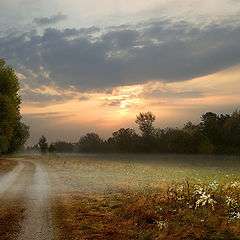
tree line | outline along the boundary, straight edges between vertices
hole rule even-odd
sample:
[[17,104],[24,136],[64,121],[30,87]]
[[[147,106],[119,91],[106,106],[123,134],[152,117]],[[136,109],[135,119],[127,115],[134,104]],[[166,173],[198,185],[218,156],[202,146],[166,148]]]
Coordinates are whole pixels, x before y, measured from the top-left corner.
[[211,154],[240,154],[240,111],[235,110],[231,115],[227,114],[219,114],[208,112],[202,115],[198,124],[194,124],[189,121],[181,128],[165,128],[163,129],[154,127],[154,123],[156,119],[155,115],[152,112],[140,113],[136,117],[135,123],[138,125],[141,135],[137,134],[135,130],[130,128],[122,128],[115,132],[113,132],[111,137],[104,141],[97,133],[88,133],[80,138],[77,143],[72,143],[61,141],[54,142],[48,145],[47,140],[43,135],[40,139],[39,143],[32,147],[28,148],[28,150],[39,150],[43,153],[49,152],[53,153],[54,152],[76,153],[80,152],[85,153],[113,152],[126,153],[188,153]]

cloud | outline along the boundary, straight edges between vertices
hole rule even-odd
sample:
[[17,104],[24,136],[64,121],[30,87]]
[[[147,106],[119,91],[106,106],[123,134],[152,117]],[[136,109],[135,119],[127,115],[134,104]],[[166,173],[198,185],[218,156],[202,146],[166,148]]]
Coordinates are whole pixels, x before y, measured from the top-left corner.
[[46,112],[44,113],[28,113],[24,114],[25,116],[26,117],[38,119],[47,118],[55,118],[53,119],[65,117],[66,116],[62,113],[56,112]]
[[204,96],[203,92],[199,91],[177,91],[169,90],[169,89],[164,91],[158,90],[154,90],[149,92],[147,91],[142,93],[141,97],[145,98],[158,99],[177,99],[194,98],[203,98]]
[[217,23],[213,22],[205,26],[193,25],[187,22],[168,19],[153,20],[135,25],[118,28],[105,32],[95,27],[80,29],[65,29],[47,28],[41,35],[35,31],[26,32],[20,35],[11,35],[0,38],[0,55],[20,73],[25,76],[25,80],[32,88],[52,84],[65,90],[72,87],[78,91],[96,91],[107,88],[145,83],[151,81],[175,82],[188,80],[223,70],[240,63],[240,50],[239,46],[240,36],[239,17],[231,16],[231,22],[225,21]]
[[76,92],[71,92],[65,93],[61,91],[53,93],[45,92],[47,91],[36,90],[28,88],[29,89],[21,89],[20,95],[23,101],[29,104],[34,105],[39,107],[43,107],[49,105],[60,104],[70,100],[74,99],[80,102],[86,101],[89,100],[89,97],[81,95]]
[[32,21],[38,25],[47,25],[54,24],[66,19],[67,17],[67,15],[65,13],[61,12],[57,13],[57,14],[50,17],[48,17],[36,18]]

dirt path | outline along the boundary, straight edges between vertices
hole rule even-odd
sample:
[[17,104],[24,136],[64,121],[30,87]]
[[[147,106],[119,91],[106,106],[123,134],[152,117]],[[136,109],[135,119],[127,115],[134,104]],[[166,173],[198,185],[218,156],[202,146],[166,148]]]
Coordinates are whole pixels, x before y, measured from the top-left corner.
[[17,240],[51,240],[55,239],[53,231],[51,214],[50,207],[50,201],[48,196],[49,192],[49,186],[47,173],[44,167],[38,163],[31,161],[27,161],[33,163],[35,167],[33,184],[29,188],[26,194],[28,199],[26,207],[25,216],[22,225],[22,230]]
[[[23,221],[18,223],[22,224],[21,225],[21,230],[17,240],[55,240],[52,224],[51,209],[49,196],[50,190],[50,186],[48,178],[48,174],[43,165],[33,160],[15,159],[19,161],[18,162],[17,166],[10,172],[0,177],[0,198],[4,203],[7,207],[7,204],[14,195],[15,197],[19,196],[19,202],[21,198],[25,199],[25,204],[26,209],[24,212]],[[25,182],[26,184],[22,184]]]
[[18,165],[10,172],[4,175],[0,178],[0,195],[7,190],[10,185],[16,181],[19,174],[22,170],[24,167],[24,163],[20,162],[18,162]]

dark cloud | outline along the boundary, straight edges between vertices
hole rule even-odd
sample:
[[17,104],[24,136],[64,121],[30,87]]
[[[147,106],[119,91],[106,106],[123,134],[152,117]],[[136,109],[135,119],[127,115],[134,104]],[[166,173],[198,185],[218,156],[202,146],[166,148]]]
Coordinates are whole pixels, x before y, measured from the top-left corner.
[[88,100],[89,98],[85,96],[78,96],[78,94],[77,93],[73,93],[65,94],[64,93],[60,94],[52,94],[37,92],[35,92],[31,90],[22,90],[20,94],[23,101],[26,102],[30,103],[34,105],[40,106],[44,106],[52,104],[58,104],[63,103],[74,98],[75,99],[81,102],[84,101]]
[[178,92],[171,90],[167,90],[163,91],[159,90],[155,90],[148,92],[144,92],[141,96],[145,98],[149,98],[164,99],[170,99],[174,98],[178,99],[189,98],[203,98],[204,96],[203,92],[197,91],[182,91]]
[[[183,81],[202,76],[222,70],[240,63],[240,27],[238,18],[232,18],[231,25],[224,22],[210,24],[205,27],[192,25],[186,22],[174,22],[167,19],[140,24],[135,26],[110,30],[102,35],[94,33],[101,31],[97,28],[73,29],[60,30],[53,28],[45,29],[43,35],[33,31],[17,36],[7,36],[0,38],[0,56],[6,59],[8,63],[15,67],[18,72],[24,74],[29,81],[30,87],[34,87],[34,83],[38,85],[47,85],[53,82],[59,87],[65,89],[72,86],[81,91],[92,91],[119,86],[145,83],[149,81],[160,80],[167,82]],[[36,74],[34,78],[29,76],[29,69]],[[44,77],[43,71],[49,73],[48,77]]]
[[63,13],[59,12],[59,13],[50,17],[35,18],[33,21],[35,23],[39,25],[45,25],[54,24],[66,19],[68,17]]

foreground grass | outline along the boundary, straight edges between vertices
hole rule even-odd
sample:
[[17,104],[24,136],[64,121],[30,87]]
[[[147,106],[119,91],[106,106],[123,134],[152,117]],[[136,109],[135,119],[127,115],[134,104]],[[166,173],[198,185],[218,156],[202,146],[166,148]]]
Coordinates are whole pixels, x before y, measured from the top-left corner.
[[3,240],[9,240],[16,239],[17,236],[21,229],[20,222],[22,221],[23,217],[24,208],[22,204],[18,202],[11,200],[0,200],[0,239]]
[[197,194],[195,189],[199,189],[199,186],[192,186],[188,183],[178,186],[174,186],[166,191],[159,189],[150,190],[147,192],[142,191],[108,194],[101,198],[86,196],[76,193],[67,194],[58,196],[54,212],[57,226],[59,226],[59,239],[160,239],[230,239],[235,240],[240,239],[240,227],[239,188],[229,186],[223,191],[224,186],[219,186],[215,190],[202,186],[206,191],[207,198],[203,198],[204,194]]
[[240,184],[239,180],[240,160],[232,157],[219,159],[206,156],[155,156],[147,162],[144,156],[94,156],[89,155],[74,158],[64,157],[55,157],[47,159],[48,164],[57,174],[56,181],[62,182],[58,190],[55,183],[56,193],[54,197],[53,211],[55,224],[58,230],[58,239],[117,239],[121,240],[130,239],[203,239],[207,240],[214,239],[225,239],[236,240],[240,239]]

